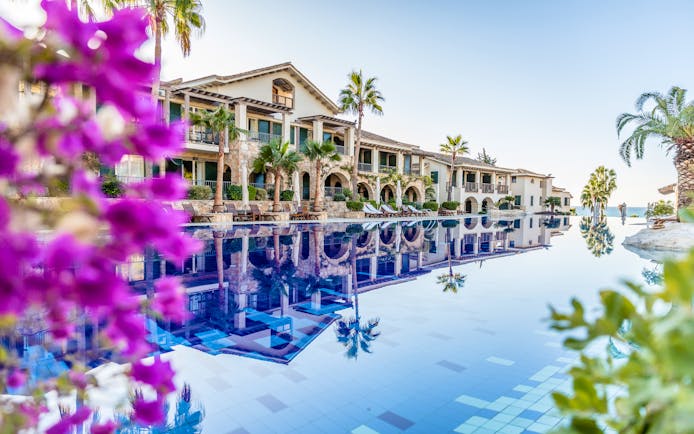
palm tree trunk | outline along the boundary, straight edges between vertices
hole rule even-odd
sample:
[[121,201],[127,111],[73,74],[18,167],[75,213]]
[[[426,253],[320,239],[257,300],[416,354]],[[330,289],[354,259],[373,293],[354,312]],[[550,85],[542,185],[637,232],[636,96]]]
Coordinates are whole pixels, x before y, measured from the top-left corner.
[[156,98],[158,97],[160,86],[161,63],[162,43],[162,28],[161,24],[164,17],[159,16],[159,12],[155,12],[157,15],[154,21],[155,29],[154,28],[155,40],[155,49],[154,53],[155,73],[154,80],[152,86],[152,95]]
[[316,179],[315,184],[314,207],[314,211],[319,212],[323,211],[322,206],[322,191],[320,183],[322,177],[321,174],[322,170],[320,158],[316,160]]
[[677,174],[677,210],[688,208],[692,203],[692,198],[691,196],[694,192],[694,143],[684,143],[678,147],[676,156],[674,161]]
[[224,212],[223,197],[223,185],[224,163],[224,149],[220,143],[217,159],[217,167],[216,184],[213,207],[212,212]]
[[[360,111],[359,113],[357,127],[357,135],[355,144],[354,157],[353,155],[354,161],[352,171],[352,191],[356,196],[358,189],[358,171],[359,157],[361,141],[362,121],[363,113]],[[377,197],[380,192],[376,192]],[[373,159],[372,155],[372,164],[374,164]]]
[[274,184],[273,207],[273,212],[278,212],[281,210],[280,203],[280,176],[279,172],[275,172],[274,175]]
[[[450,165],[449,184],[447,197],[447,201],[451,201],[452,199],[453,181],[454,163]],[[453,162],[455,159],[455,152],[452,156]]]

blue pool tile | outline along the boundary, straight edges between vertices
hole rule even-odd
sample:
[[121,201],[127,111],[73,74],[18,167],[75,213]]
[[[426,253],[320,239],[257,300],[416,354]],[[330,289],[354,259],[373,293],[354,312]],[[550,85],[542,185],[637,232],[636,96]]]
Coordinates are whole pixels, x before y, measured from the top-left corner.
[[378,416],[378,418],[402,430],[405,430],[414,425],[414,422],[399,415],[390,411],[387,411]]
[[536,420],[545,414],[543,413],[532,410],[526,410],[517,416],[524,418],[530,419],[532,420]]

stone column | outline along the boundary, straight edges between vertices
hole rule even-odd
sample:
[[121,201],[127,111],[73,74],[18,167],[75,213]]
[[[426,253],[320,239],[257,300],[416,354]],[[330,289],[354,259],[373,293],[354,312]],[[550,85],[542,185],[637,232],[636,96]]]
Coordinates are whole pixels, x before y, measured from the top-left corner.
[[292,180],[294,195],[294,203],[295,201],[298,207],[301,203],[301,189],[299,172],[297,169],[292,175]]
[[346,156],[351,156],[356,158],[355,153],[355,132],[354,127],[348,127],[345,131],[345,152]]
[[480,191],[481,181],[482,183],[481,177],[481,173],[478,169],[475,173],[476,180],[475,178],[475,180],[478,186],[477,191],[478,192]]
[[282,141],[285,142],[291,142],[291,135],[292,131],[291,124],[288,113],[282,113]]
[[397,173],[399,174],[403,174],[404,170],[404,157],[401,151],[396,154],[396,163]]
[[394,258],[395,262],[394,267],[394,272],[396,276],[400,276],[402,271],[402,254],[400,253],[396,253]]
[[245,235],[240,239],[242,240],[241,261],[241,274],[244,275],[247,273],[247,269],[249,249],[249,235]]
[[[235,122],[235,126],[239,129],[245,130],[248,128],[247,113],[247,108],[246,104],[242,103],[234,103]],[[239,141],[246,141],[246,134],[241,133],[239,137]],[[242,159],[247,157],[246,155],[242,155]]]
[[375,188],[376,188],[374,200],[376,200],[376,202],[380,202],[380,192],[381,188],[380,181],[380,177],[377,177],[376,179]]
[[[243,158],[241,165],[241,176],[242,198],[242,207],[245,211],[249,209],[249,204],[248,181],[248,168]],[[245,141],[244,144],[245,146]]]
[[323,141],[323,122],[321,121],[313,121],[313,140],[322,143]]
[[377,174],[379,173],[379,150],[375,148],[372,151],[372,173]]

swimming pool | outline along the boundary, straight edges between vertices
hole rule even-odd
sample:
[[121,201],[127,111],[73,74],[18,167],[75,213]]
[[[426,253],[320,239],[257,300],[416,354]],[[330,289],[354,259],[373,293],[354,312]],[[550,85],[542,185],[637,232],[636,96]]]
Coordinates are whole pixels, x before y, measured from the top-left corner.
[[[547,329],[547,303],[565,307],[573,295],[594,306],[599,288],[616,287],[622,278],[642,280],[641,273],[658,267],[621,247],[622,238],[639,230],[638,220],[608,220],[607,233],[586,233],[579,218],[535,216],[498,222],[485,217],[445,221],[341,223],[236,226],[230,229],[193,228],[194,236],[205,241],[205,251],[181,264],[164,263],[153,253],[135,259],[120,270],[145,297],[153,279],[163,274],[180,274],[187,289],[191,318],[184,325],[150,321],[151,338],[161,353],[176,365],[178,385],[190,384],[194,401],[205,411],[200,426],[204,432],[260,433],[399,432],[521,433],[546,431],[561,420],[552,409],[551,391],[569,386],[563,373],[577,355],[561,349],[561,337]],[[87,349],[95,366],[110,357],[95,345]],[[26,351],[39,346],[32,336],[23,340]],[[58,364],[62,353],[54,351],[50,354]]]

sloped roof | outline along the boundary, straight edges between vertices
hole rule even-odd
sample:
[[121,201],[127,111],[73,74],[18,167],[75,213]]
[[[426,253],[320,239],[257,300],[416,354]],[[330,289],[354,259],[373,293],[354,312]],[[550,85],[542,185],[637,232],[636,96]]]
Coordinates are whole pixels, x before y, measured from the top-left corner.
[[658,189],[659,192],[664,195],[673,194],[676,190],[676,183],[673,183],[662,187]]
[[[513,169],[505,168],[491,165],[475,159],[457,156],[454,165],[459,166],[465,166],[501,172],[513,172]],[[452,158],[450,155],[446,154],[429,151],[422,151],[422,155],[431,159],[433,159],[447,165],[451,165]]]
[[340,108],[290,62],[282,63],[229,75],[211,75],[195,79],[184,81],[180,79],[169,81],[173,90],[179,90],[192,87],[202,88],[227,84],[259,77],[277,72],[286,71],[294,78],[322,103],[327,108],[334,114],[340,113]]
[[567,193],[571,199],[572,198],[573,198],[572,194],[569,192],[564,188],[559,187],[555,186],[552,186],[552,192],[561,193]]
[[526,169],[518,168],[519,169],[515,169],[515,173],[513,173],[517,176],[528,176],[546,178],[552,178],[554,177],[550,174],[546,175],[531,171]]
[[419,147],[415,145],[409,144],[402,142],[383,136],[373,133],[368,131],[362,130],[361,135],[362,141],[369,142],[379,142],[392,145],[399,147],[403,147],[413,149],[419,149]]

